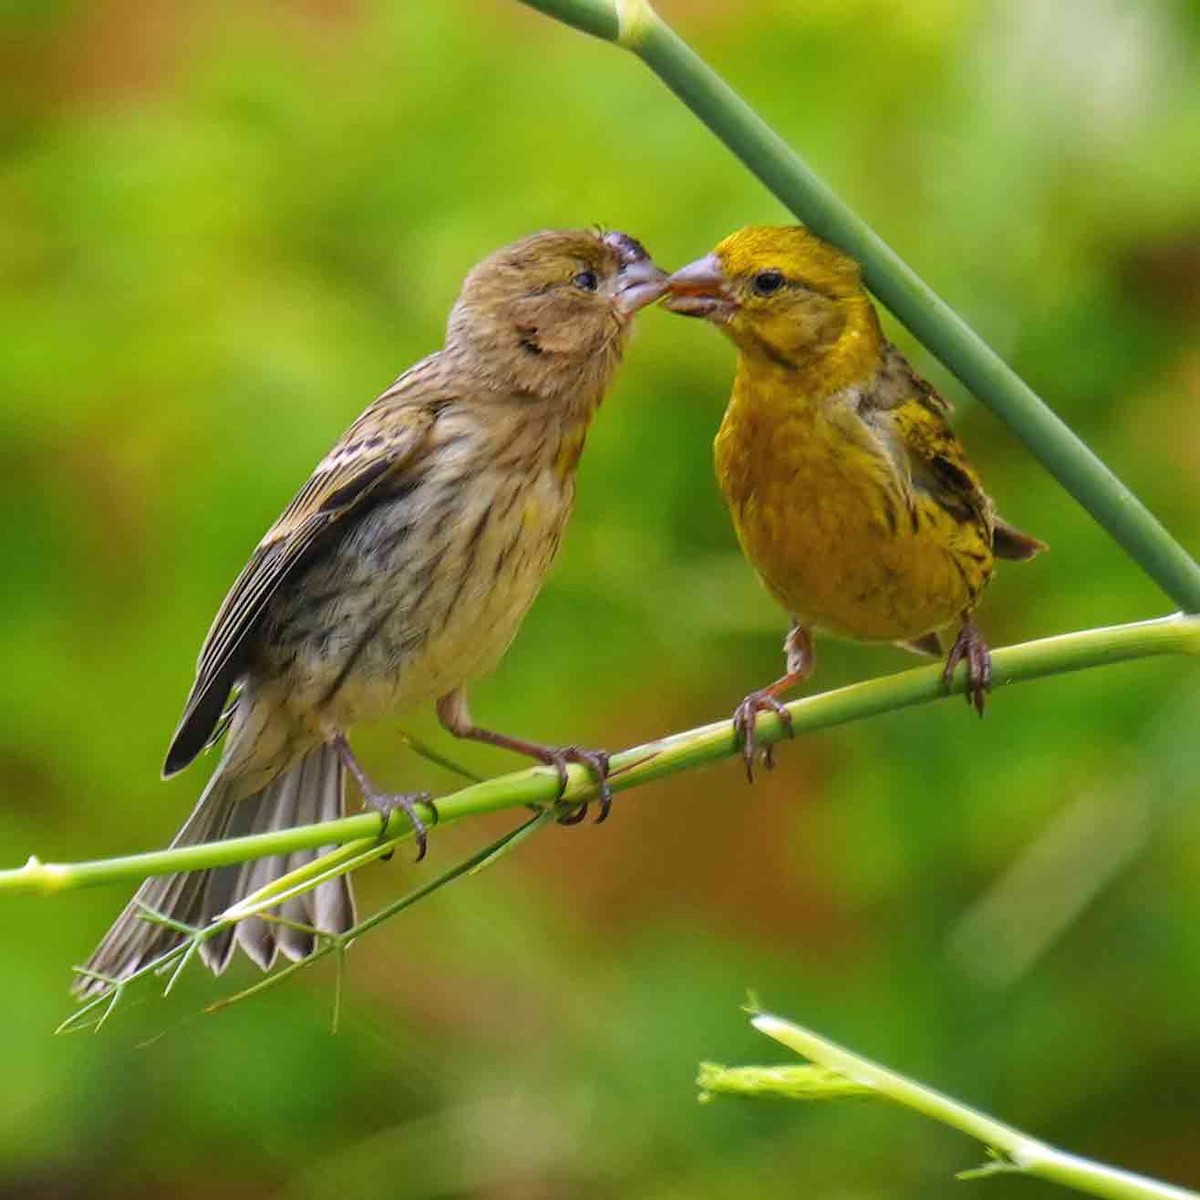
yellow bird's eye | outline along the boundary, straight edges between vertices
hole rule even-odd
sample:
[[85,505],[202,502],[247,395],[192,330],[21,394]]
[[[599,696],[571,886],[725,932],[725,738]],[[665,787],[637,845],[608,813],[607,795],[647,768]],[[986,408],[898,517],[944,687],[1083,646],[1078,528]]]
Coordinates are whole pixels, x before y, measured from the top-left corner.
[[598,278],[595,271],[589,269],[580,272],[574,276],[573,283],[582,290],[589,292],[596,292],[598,285]]
[[755,293],[761,296],[768,296],[779,290],[783,285],[785,281],[783,273],[774,269],[769,269],[757,273],[752,280],[752,287]]

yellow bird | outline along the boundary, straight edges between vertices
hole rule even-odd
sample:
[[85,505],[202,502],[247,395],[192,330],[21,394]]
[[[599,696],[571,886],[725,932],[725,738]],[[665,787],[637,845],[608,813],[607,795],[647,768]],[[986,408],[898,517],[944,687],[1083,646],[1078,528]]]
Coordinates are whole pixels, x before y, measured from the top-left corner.
[[887,340],[854,260],[801,227],[746,227],[723,240],[712,253],[671,275],[666,306],[675,312],[708,319],[731,338],[739,352],[731,399],[715,442],[716,470],[742,549],[770,593],[792,616],[783,677],[744,698],[733,716],[749,778],[753,776],[756,718],[760,711],[776,711],[790,732],[790,720],[778,697],[810,676],[814,665],[812,629],[867,642],[895,642],[922,653],[942,654],[938,630],[961,623],[944,668],[947,687],[964,659],[968,670],[967,700],[982,714],[991,672],[989,651],[971,617],[998,557],[1025,561],[1046,546],[1002,521],[948,422],[949,405]]

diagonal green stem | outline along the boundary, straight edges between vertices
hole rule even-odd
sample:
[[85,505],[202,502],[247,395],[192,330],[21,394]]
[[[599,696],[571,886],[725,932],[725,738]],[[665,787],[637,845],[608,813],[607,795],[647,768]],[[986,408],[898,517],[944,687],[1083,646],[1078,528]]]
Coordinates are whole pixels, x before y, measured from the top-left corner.
[[[0,872],[0,894],[48,894],[104,883],[139,881],[152,875],[227,865],[259,857],[363,840],[373,844],[379,831],[379,817],[373,811],[315,825],[303,826],[205,844],[75,864],[44,863],[33,857],[22,867]],[[1111,663],[1167,654],[1200,655],[1200,618],[1174,617],[1077,632],[996,650],[993,657],[994,688]],[[840,725],[871,716],[946,698],[939,666],[919,668],[800,699],[787,706],[797,733]],[[611,783],[614,791],[627,790],[659,778],[732,756],[738,749],[729,720],[723,720],[613,755]],[[553,770],[539,767],[482,781],[436,800],[439,827],[482,813],[555,801],[558,780]],[[572,766],[564,802],[577,802],[595,794],[590,777],[583,767]],[[775,714],[760,715],[757,734],[762,745],[778,742],[785,734]],[[395,818],[397,833],[376,844],[378,854],[411,837],[402,814]],[[962,694],[965,676],[960,672],[952,691]],[[363,846],[345,849],[346,854],[363,853]],[[325,869],[329,864],[325,858],[310,869]]]
[[595,36],[618,43],[638,56],[790,210],[821,236],[845,249],[861,263],[866,281],[877,296],[950,371],[1016,433],[1040,462],[1184,611],[1200,613],[1200,567],[1137,498],[1083,442],[915,272],[807,166],[805,162],[653,10],[648,0],[521,0],[525,4]]
[[[1019,1173],[1043,1179],[1107,1200],[1200,1200],[1196,1193],[1073,1155],[1031,1137],[952,1098],[863,1057],[793,1023],[765,1013],[757,1013],[751,1022],[756,1028],[835,1076],[827,1096],[834,1099],[849,1082],[865,1092],[894,1102],[979,1140],[991,1152],[992,1161],[986,1166],[960,1174],[961,1179],[997,1173]],[[731,1091],[746,1095],[746,1077],[727,1079],[702,1068],[701,1081],[710,1092]],[[823,1098],[820,1079],[811,1079],[807,1093],[793,1093],[804,1098]],[[772,1080],[767,1079],[763,1090],[769,1092]]]

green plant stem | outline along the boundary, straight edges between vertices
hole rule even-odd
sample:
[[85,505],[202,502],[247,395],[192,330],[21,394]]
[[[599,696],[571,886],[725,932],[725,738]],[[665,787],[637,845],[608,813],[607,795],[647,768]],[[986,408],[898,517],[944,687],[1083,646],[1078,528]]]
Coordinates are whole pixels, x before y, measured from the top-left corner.
[[827,1100],[848,1097],[873,1095],[872,1089],[826,1068],[809,1064],[804,1065],[728,1067],[712,1063],[701,1063],[696,1081],[704,1101],[718,1095],[757,1099]]
[[1011,428],[1038,460],[1179,606],[1187,612],[1200,612],[1200,567],[1169,534],[1159,521],[1086,445],[914,271],[808,167],[806,163],[653,10],[647,0],[521,0],[525,4],[597,37],[619,44],[641,58],[660,79],[734,153],[765,186],[815,232],[853,255],[861,263],[868,286],[902,323],[974,394]]
[[1196,1193],[1116,1169],[1062,1151],[902,1075],[858,1055],[796,1024],[761,1012],[751,1017],[754,1027],[823,1068],[877,1096],[903,1106],[975,1138],[990,1150],[993,1160],[979,1169],[962,1173],[959,1178],[971,1178],[996,1173],[1017,1173],[1033,1176],[1108,1200],[1197,1200]]
[[[210,843],[80,863],[47,863],[32,857],[23,867],[0,871],[0,894],[49,894],[98,884],[137,881],[149,876],[225,865],[264,856],[367,839],[373,843],[379,832],[379,817],[371,812],[332,821]],[[1200,618],[1174,617],[1072,633],[996,650],[993,657],[993,688],[1001,691],[1009,684],[1133,659],[1172,654],[1200,655]],[[940,666],[918,668],[797,700],[788,705],[796,733],[825,728],[945,698]],[[659,778],[732,756],[738,749],[729,720],[723,720],[613,755],[611,782],[614,791],[626,790]],[[528,805],[542,805],[554,802],[558,783],[552,769],[538,767],[482,781],[437,799],[438,825],[443,826],[478,814]],[[563,802],[576,802],[594,795],[592,780],[582,767],[572,766]],[[785,734],[775,714],[763,714],[758,721],[759,740],[763,745],[779,741]],[[386,838],[378,843],[379,853],[410,837],[403,814],[398,814]],[[961,695],[966,675],[960,671],[951,692]]]

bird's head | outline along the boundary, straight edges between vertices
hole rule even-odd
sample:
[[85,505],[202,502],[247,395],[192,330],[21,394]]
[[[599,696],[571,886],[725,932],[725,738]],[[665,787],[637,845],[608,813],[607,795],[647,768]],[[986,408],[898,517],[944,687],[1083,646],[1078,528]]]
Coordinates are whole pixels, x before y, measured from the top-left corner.
[[722,328],[746,355],[763,356],[787,365],[797,365],[837,343],[845,334],[876,327],[873,310],[861,282],[859,266],[851,257],[799,226],[747,226],[724,239],[710,254],[680,269],[668,278],[666,307],[680,314],[705,318]]
[[617,366],[636,312],[664,295],[666,274],[657,268],[639,242],[622,232],[597,230],[566,230],[537,232],[493,253],[469,272],[450,317],[446,349],[466,350],[482,371],[504,386],[550,400],[603,390]]

